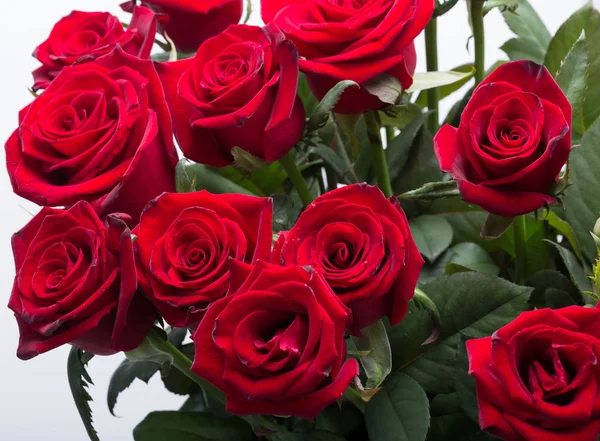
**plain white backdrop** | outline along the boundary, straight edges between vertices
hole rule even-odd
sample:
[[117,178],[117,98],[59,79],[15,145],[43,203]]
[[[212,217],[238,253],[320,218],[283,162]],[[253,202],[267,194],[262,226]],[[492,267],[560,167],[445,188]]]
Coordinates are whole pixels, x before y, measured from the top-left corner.
[[[0,165],[0,441],[85,441],[87,437],[70,394],[65,367],[69,347],[65,346],[26,362],[18,360],[15,354],[18,338],[18,330],[11,311],[6,308],[14,276],[14,269],[10,241],[11,235],[23,226],[39,208],[13,194],[5,168],[5,153],[1,148]],[[2,47],[0,54],[0,140],[3,144],[17,125],[17,112],[33,99],[27,89],[32,83],[30,74],[39,64],[30,55],[35,47],[45,39],[56,21],[74,9],[90,11],[108,11],[127,20],[118,7],[120,0],[22,0],[5,4],[0,15],[0,40]],[[97,357],[90,362],[89,371],[95,383],[89,391],[94,398],[92,405],[95,424],[102,441],[132,441],[132,429],[149,411],[177,409],[184,399],[165,390],[157,374],[147,385],[138,380],[120,396],[116,409],[119,419],[107,412],[106,393],[110,376],[122,359],[122,354],[110,357]],[[440,70],[446,70],[472,60],[466,44],[470,34],[465,6],[462,2],[438,21]],[[584,4],[587,0],[529,0],[553,34],[565,19]],[[500,13],[494,11],[485,19],[486,31],[486,65],[507,57],[499,48],[512,34],[505,24]],[[421,35],[417,40],[418,64],[417,71],[425,71],[424,43]],[[259,0],[253,0],[255,10],[251,20],[251,24],[260,24],[258,9]],[[441,111],[444,115],[454,100],[458,99],[458,94],[443,101]],[[594,0],[595,6],[600,7],[600,0]]]

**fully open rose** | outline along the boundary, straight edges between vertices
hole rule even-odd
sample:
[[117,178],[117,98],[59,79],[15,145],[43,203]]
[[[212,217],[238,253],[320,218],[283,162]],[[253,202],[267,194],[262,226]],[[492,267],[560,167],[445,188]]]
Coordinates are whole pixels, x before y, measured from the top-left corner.
[[352,80],[361,85],[361,89],[347,88],[335,109],[338,113],[359,113],[383,107],[385,103],[367,91],[368,83],[382,76],[391,76],[398,80],[404,89],[410,87],[416,64],[416,56],[413,40],[425,27],[433,12],[434,0],[367,0],[336,2],[328,0],[303,0],[299,1],[275,0],[261,0],[261,13],[265,23],[274,22],[297,47],[301,57],[300,70],[306,74],[311,88],[317,97],[321,98],[340,80]]
[[235,414],[266,414],[289,415],[313,419],[328,405],[341,398],[349,384],[358,373],[358,362],[354,359],[345,360],[347,351],[343,332],[351,320],[351,313],[339,300],[318,273],[309,268],[295,266],[284,268],[259,261],[248,276],[249,266],[242,264],[232,267],[232,293],[211,305],[193,337],[197,350],[192,370],[225,392],[227,399],[227,410]]
[[139,226],[134,232],[138,237],[136,244],[139,261],[138,268],[141,287],[168,323],[177,327],[191,326],[197,323],[210,303],[224,296],[229,288],[229,267],[232,259],[254,264],[257,259],[269,260],[271,251],[272,199],[235,194],[213,195],[205,191],[182,194],[165,193],[150,203],[143,212]]
[[34,50],[34,55],[43,65],[33,72],[34,82],[34,90],[46,88],[65,66],[91,61],[110,52],[118,45],[127,53],[142,58],[148,58],[154,42],[157,26],[157,17],[150,9],[143,7],[136,7],[133,11],[131,22],[126,31],[118,18],[106,12],[87,12],[75,11],[58,21],[47,39]]
[[515,321],[495,332],[493,336],[467,341],[467,348],[470,364],[470,374],[475,377],[479,410],[479,420],[481,428],[506,441],[596,441],[600,433],[600,368],[597,363],[600,352],[600,309],[575,306],[557,310],[545,309],[522,313]]
[[464,200],[478,205],[492,213],[504,216],[513,216],[530,212],[556,201],[549,193],[570,153],[572,114],[571,105],[560,88],[545,67],[530,61],[517,61],[501,65],[478,86],[462,114],[458,129],[448,125],[443,126],[435,137],[435,151],[442,170],[449,173],[458,184],[461,196]]
[[377,187],[364,184],[355,184],[331,191],[317,198],[300,216],[293,228],[281,234],[274,247],[273,262],[282,265],[310,265],[321,274],[344,304],[352,310],[354,318],[353,332],[355,333],[385,316],[389,317],[392,325],[398,324],[405,315],[424,262],[413,240],[406,217],[395,197],[387,199]]
[[275,161],[287,153],[301,137],[304,126],[304,108],[296,93],[298,77],[298,55],[294,45],[275,29],[234,24],[221,34],[205,42],[200,48],[194,58],[158,65],[172,114],[176,137],[186,157],[200,163],[216,166],[230,165],[233,161],[231,150],[236,147],[267,161]]
[[[166,14],[169,20],[160,26],[161,32],[166,33],[179,50],[186,52],[195,52],[200,45],[207,39],[216,35],[226,29],[229,25],[238,23],[242,15],[243,5],[243,0],[142,0],[141,4],[158,13]],[[125,11],[130,12],[135,8],[136,0],[124,2],[121,6]]]
[[174,191],[174,174],[177,157],[172,137],[171,123],[161,84],[150,60],[142,60],[117,49],[92,62],[65,68],[46,90],[19,114],[19,127],[5,144],[7,167],[15,193],[41,205],[50,206],[72,205],[80,200],[89,201],[99,213],[121,212],[129,214],[135,224],[148,201],[165,191]]
[[17,355],[24,360],[68,343],[94,354],[107,355],[136,348],[147,334],[157,316],[151,305],[138,291],[131,235],[125,222],[116,215],[109,215],[103,224],[87,202],[81,202],[66,210],[44,208],[20,231],[13,236],[12,244],[17,273],[9,303],[19,325],[20,337]]

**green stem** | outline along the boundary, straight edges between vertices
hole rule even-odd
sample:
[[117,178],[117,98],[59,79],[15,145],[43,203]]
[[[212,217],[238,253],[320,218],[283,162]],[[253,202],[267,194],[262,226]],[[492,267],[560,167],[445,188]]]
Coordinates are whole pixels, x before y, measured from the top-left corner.
[[453,181],[443,181],[439,182],[427,183],[420,187],[414,190],[408,191],[397,196],[398,199],[411,200],[433,200],[441,198],[454,197],[460,196],[460,193],[455,182]]
[[335,171],[328,165],[327,166],[326,164],[325,169],[327,180],[327,191],[329,191],[333,190],[337,188],[338,181],[338,177]]
[[[425,30],[426,59],[427,65],[427,71],[432,72],[438,71],[437,35],[437,18],[432,18],[427,26]],[[439,128],[439,111],[440,89],[438,88],[427,89],[427,105],[429,112],[427,125],[431,132],[435,134]]]
[[290,153],[288,152],[286,155],[279,159],[279,161],[284,168],[287,173],[289,178],[295,186],[304,205],[307,206],[312,203],[314,199],[312,194],[309,189],[307,184]]
[[484,79],[485,73],[485,36],[483,18],[483,10],[484,0],[471,0],[471,16],[473,33],[475,48],[475,67],[476,71],[475,74],[476,86]]
[[515,247],[515,279],[516,283],[521,284],[526,280],[527,274],[527,261],[526,238],[526,219],[524,215],[515,217],[513,225]]
[[201,387],[206,392],[225,404],[225,396],[223,392],[206,380],[198,376],[191,371],[192,361],[167,340],[163,340],[154,330],[151,330],[147,337],[148,340],[155,349],[165,354],[169,355],[172,359],[172,364],[191,380]]
[[381,139],[380,124],[377,115],[373,110],[364,114],[368,136],[371,146],[372,157],[377,179],[378,186],[387,198],[393,195],[392,191],[386,159],[386,158]]
[[386,146],[389,147],[391,143],[395,136],[394,128],[389,126],[385,128],[386,140]]

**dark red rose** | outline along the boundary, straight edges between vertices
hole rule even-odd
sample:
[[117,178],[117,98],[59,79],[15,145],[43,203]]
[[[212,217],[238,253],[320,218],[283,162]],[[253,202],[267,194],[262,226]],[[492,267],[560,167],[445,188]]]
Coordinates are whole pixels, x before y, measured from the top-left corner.
[[416,284],[424,262],[412,238],[407,219],[396,198],[387,199],[377,187],[364,184],[355,184],[331,191],[319,197],[302,213],[294,226],[287,232],[281,233],[274,247],[272,262],[283,265],[309,265],[322,275],[344,304],[352,310],[354,319],[352,330],[354,334],[385,316],[389,317],[392,325],[399,323],[407,312],[409,300],[413,297]]
[[157,17],[150,9],[143,7],[136,7],[133,11],[133,16],[129,27],[125,31],[118,17],[106,12],[87,12],[75,11],[58,21],[52,30],[48,39],[38,46],[32,55],[44,64],[33,72],[34,82],[33,90],[45,89],[64,67],[91,61],[112,51],[117,44],[127,53],[142,58],[148,58],[154,43],[157,24]]
[[175,182],[174,175],[177,157],[172,137],[171,121],[160,82],[151,60],[143,60],[127,54],[118,48],[112,52],[92,62],[65,68],[46,90],[19,114],[19,126],[5,145],[7,166],[14,192],[43,206],[69,206],[80,200],[90,201],[99,214],[122,212],[131,216],[133,224],[137,224],[141,212],[148,201],[165,191],[174,191]]
[[[297,47],[300,55],[300,70],[305,73],[313,93],[320,99],[340,80],[353,80],[362,86],[380,76],[387,75],[397,78],[405,89],[411,86],[416,63],[416,55],[413,40],[424,29],[432,15],[434,7],[434,0],[361,0],[350,2],[335,2],[328,0],[261,0],[261,13],[265,23],[274,22]],[[339,113],[359,113],[380,108],[386,105],[363,87],[361,88],[347,88],[334,110]]]
[[470,374],[475,377],[479,412],[479,421],[482,429],[505,441],[596,441],[600,433],[600,366],[597,361],[600,356],[600,309],[574,306],[558,310],[544,309],[524,313],[511,323],[494,333],[491,337],[467,341],[467,350],[470,363]]
[[151,305],[137,290],[137,280],[131,234],[126,224],[118,215],[108,215],[103,224],[87,202],[79,202],[68,210],[44,208],[20,231],[13,236],[12,243],[16,269],[14,285],[8,306],[14,311],[20,331],[20,339],[17,354],[20,359],[29,359],[67,343],[94,354],[107,355],[136,348],[146,336],[157,316]]
[[462,114],[458,129],[448,125],[443,126],[434,138],[435,151],[442,170],[449,173],[457,183],[462,197],[465,201],[479,205],[491,213],[503,216],[514,216],[530,212],[556,201],[549,193],[569,155],[571,144],[572,110],[569,102],[546,68],[531,61],[515,61],[500,66],[478,86]]
[[271,251],[272,235],[272,199],[235,194],[214,195],[204,191],[180,194],[166,193],[153,200],[143,212],[140,223],[134,232],[138,237],[136,244],[138,255],[138,271],[142,289],[170,325],[179,327],[192,326],[197,323],[210,303],[224,296],[229,288],[229,267],[232,259],[254,264],[257,259],[269,260]]
[[[169,38],[173,41],[178,49],[185,52],[195,52],[202,43],[209,38],[219,34],[229,26],[238,23],[242,15],[243,9],[243,0],[141,0],[141,4],[159,13],[168,15],[168,21],[159,25],[160,31],[167,34]],[[127,12],[132,12],[137,0],[131,0],[122,4],[121,8]]]
[[231,148],[237,147],[269,162],[277,160],[286,154],[302,136],[304,125],[304,108],[300,99],[296,94],[298,75],[298,54],[291,42],[283,39],[283,35],[274,29],[243,25],[233,25],[224,32],[202,44],[194,58],[175,62],[158,64],[157,68],[161,76],[171,111],[177,140],[186,157],[200,163],[216,166],[225,166],[233,163]]
[[196,348],[196,356],[191,370],[209,381],[227,395],[226,410],[238,415],[255,414],[290,415],[313,419],[330,404],[341,398],[350,383],[359,372],[357,360],[353,359],[345,360],[347,351],[343,332],[351,318],[350,311],[340,302],[319,274],[306,267],[293,266],[284,268],[259,261],[248,276],[246,264],[232,265],[232,293],[212,303],[193,336]]

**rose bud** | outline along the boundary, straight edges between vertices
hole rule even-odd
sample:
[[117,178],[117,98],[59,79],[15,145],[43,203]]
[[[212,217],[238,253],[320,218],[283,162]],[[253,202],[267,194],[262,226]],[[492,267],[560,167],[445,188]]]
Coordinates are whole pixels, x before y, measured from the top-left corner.
[[144,292],[169,324],[176,327],[194,326],[200,319],[209,304],[225,295],[229,287],[229,269],[232,259],[254,264],[257,259],[269,260],[271,251],[272,233],[272,199],[237,194],[226,194],[214,195],[204,191],[179,194],[165,193],[148,204],[141,217],[140,225],[133,231],[138,237],[136,244],[140,284]]
[[523,313],[511,323],[495,332],[493,336],[467,341],[467,351],[470,365],[469,373],[475,377],[479,415],[480,428],[505,441],[596,441],[600,433],[600,396],[598,392],[600,381],[600,367],[597,362],[600,355],[600,309],[574,306],[556,310],[542,309]]
[[157,317],[150,303],[138,291],[131,234],[125,222],[117,215],[109,215],[103,224],[87,202],[79,202],[68,210],[44,208],[20,231],[13,236],[12,243],[16,269],[16,275],[8,307],[14,311],[21,334],[17,354],[20,359],[29,359],[67,343],[94,354],[105,355],[135,349],[143,340]]
[[232,293],[211,304],[193,336],[196,354],[191,370],[223,391],[227,397],[226,410],[238,415],[257,414],[289,415],[313,419],[330,404],[341,398],[354,377],[360,373],[356,359],[346,359],[347,350],[343,332],[351,318],[351,313],[339,300],[319,274],[306,267],[293,266],[284,268],[261,262],[252,267],[236,262],[232,266]]
[[114,51],[92,62],[66,67],[47,89],[19,114],[19,127],[11,136],[5,146],[8,173],[15,193],[40,205],[49,206],[69,206],[80,200],[89,201],[100,215],[120,211],[131,216],[134,226],[138,222],[140,213],[148,201],[165,191],[174,191],[177,156],[173,141],[171,122],[160,81],[151,61],[138,59],[117,47]]
[[361,334],[359,330],[368,326],[387,315],[392,325],[398,324],[405,316],[424,262],[413,240],[406,217],[396,197],[387,199],[377,187],[364,184],[354,184],[328,192],[319,197],[301,214],[296,223],[289,231],[281,233],[274,247],[272,262],[281,265],[309,265],[320,273],[343,303],[353,311],[354,322],[351,331],[357,335]]
[[[204,41],[222,32],[230,25],[238,23],[242,15],[243,9],[243,0],[142,0],[141,4],[158,13],[168,15],[168,22],[159,24],[159,30],[170,38],[178,49],[184,52],[195,52]],[[121,8],[127,12],[132,12],[136,4],[135,0],[122,3]]]
[[302,102],[296,94],[298,77],[298,56],[294,45],[275,29],[243,25],[233,25],[221,34],[206,41],[199,49],[195,58],[158,64],[157,68],[162,79],[172,116],[177,140],[186,157],[200,163],[219,167],[233,164],[232,148],[237,147],[256,157],[272,162],[284,156],[302,136],[305,115]]
[[527,213],[557,201],[549,193],[569,155],[571,146],[572,111],[569,102],[546,68],[531,61],[515,61],[500,66],[477,87],[462,114],[459,127],[443,126],[434,138],[434,147],[441,169],[451,175],[457,183],[462,199],[477,205],[494,214],[509,217]]
[[88,12],[74,11],[57,22],[47,39],[35,49],[33,56],[39,60],[43,65],[33,72],[34,82],[33,90],[45,89],[64,67],[91,61],[110,52],[118,45],[128,54],[144,59],[149,57],[154,42],[157,26],[157,17],[150,9],[143,7],[136,7],[133,11],[133,15],[129,27],[125,30],[118,17],[106,12]]
[[375,0],[341,3],[319,0],[288,1],[284,0],[261,0],[261,14],[265,23],[273,22],[297,46],[300,56],[300,70],[305,73],[312,91],[319,100],[339,81],[352,80],[358,83],[362,88],[347,88],[335,108],[337,113],[356,114],[381,108],[388,105],[367,90],[368,83],[382,76],[391,76],[399,81],[404,90],[411,86],[416,65],[416,54],[413,41],[426,26],[434,11],[434,0]]

